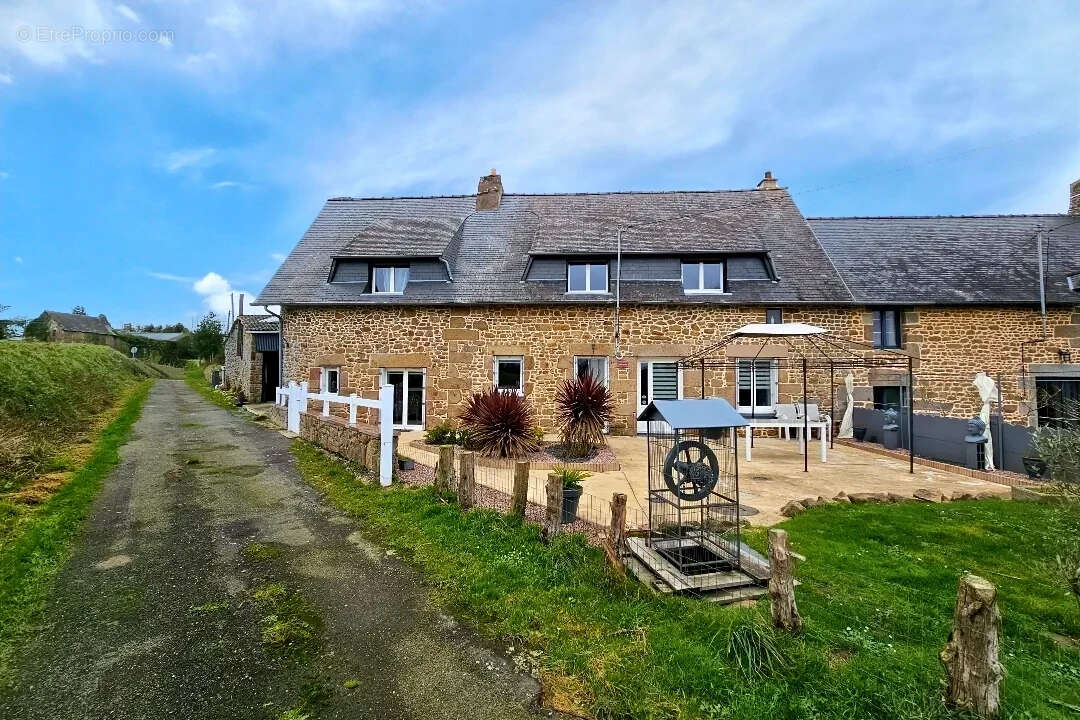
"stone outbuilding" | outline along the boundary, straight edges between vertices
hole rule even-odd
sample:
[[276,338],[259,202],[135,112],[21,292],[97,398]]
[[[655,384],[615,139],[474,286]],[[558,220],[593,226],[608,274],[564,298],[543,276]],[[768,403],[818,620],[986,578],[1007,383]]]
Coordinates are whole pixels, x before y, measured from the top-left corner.
[[233,323],[225,342],[224,383],[227,388],[243,392],[243,402],[272,402],[275,398],[275,390],[279,384],[280,356],[279,350],[280,342],[278,320],[270,315],[240,315]]

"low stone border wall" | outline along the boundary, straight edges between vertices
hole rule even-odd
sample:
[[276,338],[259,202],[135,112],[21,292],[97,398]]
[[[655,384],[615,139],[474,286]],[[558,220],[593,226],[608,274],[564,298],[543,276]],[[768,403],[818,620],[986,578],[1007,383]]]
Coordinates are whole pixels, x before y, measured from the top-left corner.
[[[351,427],[346,420],[335,416],[325,417],[320,414],[301,412],[300,417],[300,437],[329,451],[362,465],[377,477],[380,469],[380,441],[379,428],[360,424]],[[394,442],[394,457],[396,457],[398,438],[395,433]]]
[[[968,468],[944,462],[920,457],[916,455],[914,459],[915,464],[980,480],[997,484],[1010,486],[1027,485],[1039,484],[1020,474],[1009,471],[988,472]],[[861,442],[846,438],[835,438],[836,444],[880,455],[902,460],[906,462],[909,456],[907,451],[889,450],[875,443]]]
[[953,501],[993,499],[1006,499],[1007,496],[992,492],[984,491],[976,493],[957,491],[948,496],[937,490],[925,489],[917,489],[909,496],[891,492],[862,492],[848,494],[842,491],[830,499],[821,496],[789,501],[779,512],[786,517],[792,517],[811,508],[843,503],[856,504],[879,503],[903,503],[908,502],[937,503]]

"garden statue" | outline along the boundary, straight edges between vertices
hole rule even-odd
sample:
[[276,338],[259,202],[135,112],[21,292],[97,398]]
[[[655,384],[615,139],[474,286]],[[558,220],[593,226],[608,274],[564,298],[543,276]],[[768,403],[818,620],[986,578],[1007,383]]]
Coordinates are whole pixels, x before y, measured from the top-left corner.
[[854,379],[852,373],[848,372],[844,378],[844,382],[846,393],[846,404],[839,432],[838,437],[843,438],[853,438],[853,391]]
[[986,428],[986,424],[977,415],[968,420],[967,425],[967,436],[963,439],[968,443],[973,443],[980,444],[986,442],[985,432]]
[[893,407],[889,407],[884,410],[884,419],[883,430],[896,430],[899,428],[898,419],[898,410]]
[[990,405],[997,397],[998,391],[996,383],[984,372],[980,371],[976,374],[973,385],[979,393],[982,404],[978,417],[985,426],[983,432],[986,441],[984,454],[985,460],[984,470],[989,471],[995,471],[992,433],[990,427]]

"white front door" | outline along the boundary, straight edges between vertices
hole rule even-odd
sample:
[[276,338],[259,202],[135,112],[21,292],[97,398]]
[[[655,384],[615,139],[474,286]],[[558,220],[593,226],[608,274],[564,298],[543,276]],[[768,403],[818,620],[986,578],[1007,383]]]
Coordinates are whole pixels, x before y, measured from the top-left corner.
[[[675,361],[669,360],[638,360],[638,401],[637,414],[641,413],[653,400],[666,400],[679,399],[683,397],[682,378],[682,372]],[[640,434],[648,431],[648,422],[637,422],[637,429]]]

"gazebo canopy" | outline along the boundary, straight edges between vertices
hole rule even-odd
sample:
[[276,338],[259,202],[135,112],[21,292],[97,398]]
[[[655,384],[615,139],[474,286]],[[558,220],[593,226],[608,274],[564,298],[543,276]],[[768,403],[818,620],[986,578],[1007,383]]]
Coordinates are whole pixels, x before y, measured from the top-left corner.
[[823,328],[804,323],[752,323],[743,326],[729,334],[728,337],[768,337],[791,336],[801,336],[825,334],[829,332]]

